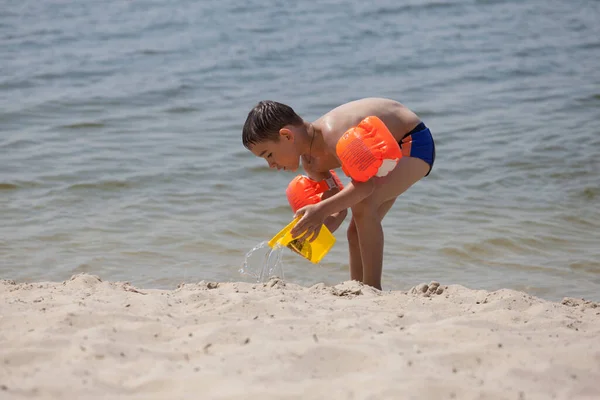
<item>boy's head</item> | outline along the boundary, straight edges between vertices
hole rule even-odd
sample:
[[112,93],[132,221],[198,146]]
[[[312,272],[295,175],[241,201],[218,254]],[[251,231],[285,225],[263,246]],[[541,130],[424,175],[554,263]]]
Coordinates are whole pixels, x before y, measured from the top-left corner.
[[300,155],[295,144],[298,133],[306,130],[303,119],[296,114],[292,108],[284,104],[273,101],[260,101],[248,114],[243,128],[242,137],[243,145],[258,157],[264,157],[268,163],[270,168],[285,169],[294,171],[298,168]]

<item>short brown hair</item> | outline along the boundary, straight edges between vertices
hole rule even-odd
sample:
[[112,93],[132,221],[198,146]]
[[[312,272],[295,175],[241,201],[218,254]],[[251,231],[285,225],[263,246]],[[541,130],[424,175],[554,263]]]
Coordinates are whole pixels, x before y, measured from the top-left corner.
[[243,145],[247,148],[254,144],[269,140],[279,141],[279,130],[287,125],[292,125],[296,126],[304,123],[302,118],[296,114],[294,110],[289,106],[275,101],[266,100],[260,102],[249,112],[243,128],[242,137]]

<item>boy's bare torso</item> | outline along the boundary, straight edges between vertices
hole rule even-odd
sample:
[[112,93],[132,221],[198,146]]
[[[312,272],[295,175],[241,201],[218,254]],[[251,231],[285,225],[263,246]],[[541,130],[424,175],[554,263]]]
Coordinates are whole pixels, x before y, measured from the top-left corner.
[[397,141],[401,140],[403,136],[419,124],[420,120],[418,116],[400,103],[392,100],[380,98],[367,98],[344,104],[332,110],[312,123],[315,128],[321,131],[325,144],[326,150],[322,152],[316,152],[310,156],[302,156],[303,168],[308,172],[323,173],[341,166],[340,162],[335,153],[335,147],[338,141],[347,130],[357,125],[362,120],[368,116],[377,116],[383,121]]

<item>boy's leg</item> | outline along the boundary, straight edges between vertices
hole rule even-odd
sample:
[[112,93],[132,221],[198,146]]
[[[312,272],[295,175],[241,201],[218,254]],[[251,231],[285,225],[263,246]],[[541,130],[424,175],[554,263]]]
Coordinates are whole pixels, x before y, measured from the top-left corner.
[[362,282],[381,290],[381,271],[383,252],[383,232],[381,223],[378,217],[376,204],[366,199],[352,208],[353,219],[355,222],[358,234],[360,253],[362,264]]
[[430,169],[428,164],[420,159],[409,157],[403,157],[394,170],[377,185],[373,193],[367,198],[352,208],[352,217],[357,229],[363,273],[363,283],[381,289],[381,281],[384,239],[381,221],[393,204],[393,200],[426,175]]
[[414,184],[423,178],[429,172],[430,168],[429,164],[419,158],[411,157],[402,157],[399,161],[395,168],[386,177],[380,178],[381,182],[377,184],[373,193],[366,199],[381,205],[387,201],[396,198],[406,191]]
[[[362,282],[363,280],[362,258],[360,254],[360,242],[358,239],[358,231],[353,217],[348,226],[348,251],[350,255],[350,280]],[[383,218],[394,204],[397,199],[392,199],[382,204],[377,212],[379,216],[379,221],[383,220]]]
[[396,197],[387,201],[382,204],[381,205],[378,210],[378,214],[380,222],[382,221],[385,216],[391,208],[395,202],[396,201]]
[[363,273],[362,260],[360,252],[360,243],[354,217],[352,217],[347,231],[347,235],[349,250],[349,259],[350,275],[350,279],[362,282],[363,278]]
[[[362,282],[363,280],[363,269],[362,258],[360,252],[360,244],[357,227],[352,217],[348,228],[347,235],[349,250],[350,279]],[[384,203],[379,207],[378,212],[380,222],[391,208],[395,201],[395,198]]]

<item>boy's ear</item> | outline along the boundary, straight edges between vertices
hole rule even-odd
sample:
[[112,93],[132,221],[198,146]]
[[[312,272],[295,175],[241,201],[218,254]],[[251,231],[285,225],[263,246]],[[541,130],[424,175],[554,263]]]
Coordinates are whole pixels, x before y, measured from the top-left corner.
[[281,139],[293,140],[294,139],[294,135],[293,132],[289,129],[285,127],[284,127],[279,130],[279,134]]

